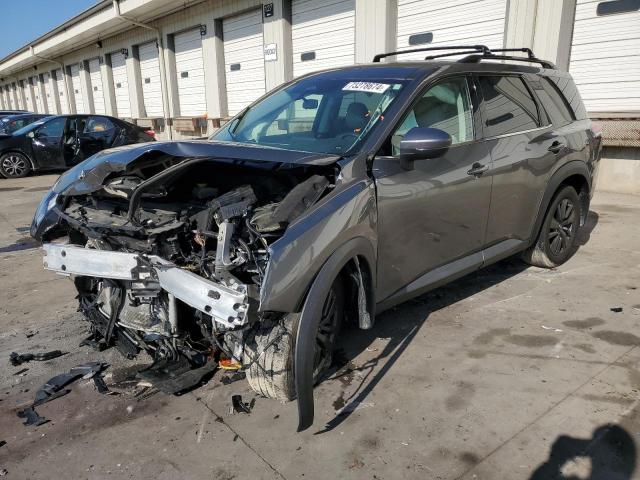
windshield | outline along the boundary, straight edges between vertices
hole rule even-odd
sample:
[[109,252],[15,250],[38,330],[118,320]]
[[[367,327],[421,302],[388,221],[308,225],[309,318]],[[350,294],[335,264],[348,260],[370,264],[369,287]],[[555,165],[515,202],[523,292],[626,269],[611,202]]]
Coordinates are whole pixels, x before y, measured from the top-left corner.
[[44,124],[50,117],[46,117],[43,119],[41,119],[16,130],[13,133],[14,136],[18,136],[23,135],[27,133]]
[[276,92],[250,107],[212,136],[211,140],[247,143],[310,152],[342,155],[349,150],[371,130],[407,82],[399,80],[354,81],[333,75],[329,73],[306,78]]

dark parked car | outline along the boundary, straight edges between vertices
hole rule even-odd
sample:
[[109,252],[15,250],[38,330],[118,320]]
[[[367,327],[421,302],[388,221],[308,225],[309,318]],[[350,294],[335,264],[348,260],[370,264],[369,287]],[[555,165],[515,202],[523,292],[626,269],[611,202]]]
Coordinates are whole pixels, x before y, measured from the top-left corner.
[[9,136],[14,132],[34,122],[48,117],[49,115],[45,114],[27,113],[15,113],[8,115],[0,115],[0,138],[3,136]]
[[18,178],[26,176],[33,171],[37,171],[69,168],[98,152],[112,147],[155,140],[153,132],[116,118],[99,115],[62,115],[44,118],[15,131],[9,136],[0,136],[0,175],[9,178]]
[[73,277],[81,306],[94,332],[89,342],[100,348],[114,345],[129,357],[144,349],[154,356],[155,364],[140,374],[168,393],[190,388],[215,367],[243,370],[253,390],[267,397],[298,400],[300,430],[309,427],[313,419],[313,386],[331,364],[333,347],[343,322],[351,321],[364,330],[372,327],[376,313],[509,256],[519,254],[532,265],[549,268],[562,264],[577,250],[577,234],[587,215],[600,156],[601,137],[589,119],[570,75],[535,57],[515,58],[480,46],[467,48],[464,59],[361,65],[310,74],[285,84],[245,109],[207,142],[165,142],[101,153],[65,173],[43,200],[34,217],[30,234],[44,243],[45,268]]

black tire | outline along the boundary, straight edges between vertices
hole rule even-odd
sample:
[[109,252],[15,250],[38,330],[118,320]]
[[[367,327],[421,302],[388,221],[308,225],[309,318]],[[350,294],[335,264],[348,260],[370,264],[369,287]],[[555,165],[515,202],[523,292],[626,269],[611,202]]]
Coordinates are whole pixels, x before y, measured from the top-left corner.
[[[295,343],[300,317],[299,312],[287,315],[276,321],[264,321],[250,331],[245,342],[243,363],[248,366],[246,373],[248,383],[255,392],[265,397],[283,400],[293,400],[296,396],[294,377],[294,365]],[[316,358],[314,364],[314,384],[319,381],[323,373],[331,366],[333,349],[343,320],[345,295],[342,281],[339,277],[334,283],[328,295],[323,308],[323,317],[320,322],[316,345]]]
[[25,155],[15,152],[10,152],[0,156],[0,173],[6,178],[22,178],[27,176],[31,171],[31,162]]
[[566,185],[555,194],[550,204],[539,233],[534,245],[523,253],[523,260],[532,265],[544,268],[554,268],[566,262],[575,252],[577,247],[577,237],[580,225],[581,213],[581,205],[579,197],[574,188]]

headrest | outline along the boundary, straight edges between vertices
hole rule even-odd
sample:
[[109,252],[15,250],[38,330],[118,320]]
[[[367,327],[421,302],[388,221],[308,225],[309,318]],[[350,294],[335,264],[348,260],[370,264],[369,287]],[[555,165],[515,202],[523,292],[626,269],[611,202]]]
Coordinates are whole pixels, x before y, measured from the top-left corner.
[[358,102],[354,102],[348,106],[345,118],[345,122],[348,128],[356,133],[356,131],[362,129],[366,124],[368,120],[369,112],[366,106],[362,103]]

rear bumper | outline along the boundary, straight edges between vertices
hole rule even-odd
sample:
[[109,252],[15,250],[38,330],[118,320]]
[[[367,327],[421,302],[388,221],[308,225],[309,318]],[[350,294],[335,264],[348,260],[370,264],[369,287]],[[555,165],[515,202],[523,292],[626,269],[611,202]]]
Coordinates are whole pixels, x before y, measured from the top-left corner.
[[66,276],[85,276],[110,279],[128,282],[135,288],[151,291],[162,289],[188,305],[210,316],[217,322],[227,327],[236,327],[244,325],[248,322],[249,302],[247,285],[237,283],[226,285],[203,278],[157,256],[131,253],[89,249],[72,245],[47,243],[43,245],[44,253],[44,268]]

